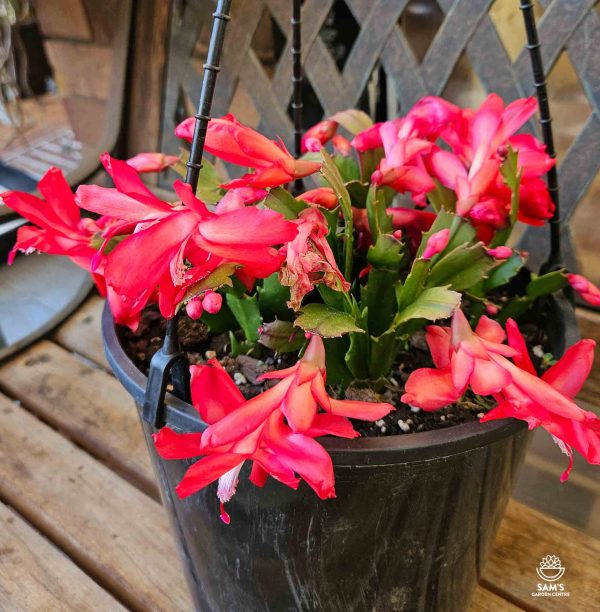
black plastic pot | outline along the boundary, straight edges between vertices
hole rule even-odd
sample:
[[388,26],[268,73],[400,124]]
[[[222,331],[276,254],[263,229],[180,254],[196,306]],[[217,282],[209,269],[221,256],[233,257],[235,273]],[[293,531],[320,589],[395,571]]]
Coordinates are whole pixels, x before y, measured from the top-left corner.
[[[221,520],[214,485],[189,498],[181,501],[173,491],[189,465],[187,461],[162,461],[153,450],[150,425],[142,422],[165,505],[168,509],[197,609],[206,612],[319,610],[328,612],[417,610],[454,612],[467,608],[506,505],[527,441],[527,430],[521,421],[507,420],[484,424],[470,423],[430,432],[358,440],[322,439],[334,461],[337,499],[321,501],[303,482],[297,492],[271,479],[263,489],[256,488],[242,475],[237,493],[227,507],[232,523],[226,526]],[[146,380],[120,347],[111,313],[105,308],[103,328],[106,355],[116,375],[141,408]],[[167,423],[181,432],[206,428],[191,405],[168,395]],[[566,304],[555,304],[561,337],[572,336],[572,309]]]

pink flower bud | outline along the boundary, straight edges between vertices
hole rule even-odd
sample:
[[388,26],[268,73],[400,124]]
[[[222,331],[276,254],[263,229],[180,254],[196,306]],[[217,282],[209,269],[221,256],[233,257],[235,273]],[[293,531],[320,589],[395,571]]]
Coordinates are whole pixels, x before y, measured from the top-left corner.
[[600,289],[586,278],[584,276],[576,274],[568,274],[567,278],[572,288],[577,291],[583,300],[594,306],[600,306]]
[[392,234],[395,239],[399,241],[402,240],[403,234],[402,230],[400,229],[397,230],[392,233],[394,234]]
[[222,297],[220,294],[213,291],[208,291],[205,295],[202,301],[202,305],[204,309],[207,312],[211,314],[215,314],[219,312],[221,308],[222,304]]
[[186,311],[188,315],[192,320],[196,320],[200,318],[203,312],[203,306],[202,302],[199,297],[194,297],[187,303],[186,307]]
[[485,310],[487,315],[493,316],[497,314],[499,310],[499,308],[494,304],[488,301],[485,305]]
[[445,249],[449,241],[450,235],[450,229],[443,229],[431,235],[428,240],[424,251],[422,255],[423,259],[429,259],[441,252]]
[[513,250],[508,247],[504,246],[498,246],[487,251],[488,255],[496,259],[501,259],[499,260],[507,259],[512,256]]

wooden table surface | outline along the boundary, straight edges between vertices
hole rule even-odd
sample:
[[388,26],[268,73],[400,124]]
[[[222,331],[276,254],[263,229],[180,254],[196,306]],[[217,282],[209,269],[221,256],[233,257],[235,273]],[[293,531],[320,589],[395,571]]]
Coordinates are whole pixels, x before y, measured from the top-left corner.
[[[41,341],[0,366],[0,544],[0,611],[59,611],[150,610],[183,611],[193,610],[163,508],[160,503],[133,401],[109,371],[100,340],[101,299],[92,296],[52,337]],[[597,568],[600,557],[600,541],[512,499],[470,608],[474,611],[553,610],[589,611],[600,608],[600,574]],[[540,581],[535,571],[540,559],[549,554],[558,555],[566,569],[562,582],[570,597],[531,597]]]

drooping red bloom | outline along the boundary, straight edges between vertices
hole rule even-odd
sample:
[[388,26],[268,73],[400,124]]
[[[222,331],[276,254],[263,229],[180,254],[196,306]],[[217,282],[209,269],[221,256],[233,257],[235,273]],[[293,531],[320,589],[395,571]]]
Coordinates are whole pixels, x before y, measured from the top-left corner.
[[578,274],[568,274],[567,277],[570,284],[573,289],[578,292],[581,297],[588,303],[594,306],[600,306],[600,289],[585,277]]
[[[217,494],[222,504],[230,500],[236,489],[241,468],[246,460],[254,462],[249,480],[261,487],[269,475],[293,488],[298,486],[297,474],[308,483],[322,499],[335,496],[333,469],[330,456],[314,438],[324,435],[352,438],[358,436],[346,416],[371,420],[379,419],[393,409],[392,405],[333,399],[325,390],[325,352],[321,337],[313,336],[302,359],[292,368],[263,375],[265,379],[281,379],[276,385],[246,401],[233,381],[215,359],[206,366],[192,366],[192,400],[202,419],[209,427],[202,433],[178,434],[166,427],[154,436],[157,452],[165,459],[203,457],[189,468],[176,490],[182,498],[190,495],[218,479],[219,483]],[[228,517],[222,508],[222,518],[228,522]],[[319,405],[325,412],[318,413]]]
[[[209,122],[205,144],[205,151],[225,161],[238,165],[255,169],[255,172],[249,173],[238,179],[233,180],[222,186],[228,189],[247,186],[258,188],[275,187],[312,174],[319,169],[321,163],[294,159],[281,142],[277,143],[269,139],[252,129],[242,124],[232,115],[227,115],[219,119],[213,119]],[[195,121],[193,117],[185,120],[175,130],[176,136],[192,142]]]
[[[28,193],[16,191],[5,192],[0,196],[5,204],[35,225],[19,227],[16,242],[9,255],[8,264],[12,263],[18,251],[29,254],[36,251],[56,255],[67,255],[75,264],[92,272],[92,263],[97,256],[99,238],[111,221],[107,216],[97,220],[82,218],[73,194],[61,170],[51,167],[37,185],[44,200]],[[103,262],[98,261],[93,276],[102,294],[106,294],[103,278]]]
[[561,449],[569,458],[569,465],[561,477],[561,481],[565,481],[568,477],[573,464],[572,453],[573,448],[580,452],[591,464],[600,464],[600,420],[594,413],[582,410],[572,401],[583,385],[590,372],[593,362],[595,344],[593,340],[582,340],[569,348],[558,362],[538,378],[528,354],[525,341],[514,321],[509,319],[507,323],[508,339],[509,344],[518,351],[518,356],[513,359],[515,363],[508,366],[514,382],[504,388],[498,398],[499,405],[484,415],[482,422],[497,419],[512,417],[526,421],[530,429],[540,426],[547,430]]
[[282,250],[285,256],[285,262],[280,271],[280,284],[290,287],[291,298],[288,305],[295,310],[299,309],[304,296],[312,290],[316,284],[322,283],[337,291],[349,291],[350,285],[343,276],[337,265],[334,255],[327,240],[328,226],[325,218],[319,210],[311,207],[302,211],[298,218],[298,232],[295,238],[284,246]]
[[[325,349],[321,336],[313,335],[303,356],[294,366],[285,370],[270,372],[262,375],[259,379],[279,379],[284,386],[289,383],[285,397],[281,403],[281,410],[291,428],[295,431],[302,432],[307,431],[314,427],[314,420],[319,406],[332,417],[348,417],[372,421],[380,419],[394,409],[392,405],[385,403],[378,403],[350,400],[340,400],[329,397],[325,388],[326,375],[325,360]],[[341,431],[347,431],[348,423],[344,420],[338,420]]]
[[469,385],[477,395],[492,395],[498,405],[483,416],[482,421],[512,417],[526,421],[531,429],[540,426],[550,432],[559,446],[570,458],[570,464],[560,480],[567,478],[572,465],[572,448],[578,450],[591,463],[600,464],[600,420],[594,413],[582,410],[572,401],[588,376],[592,365],[595,342],[591,340],[582,340],[569,349],[559,361],[539,378],[529,356],[524,338],[513,320],[507,320],[508,346],[502,343],[507,335],[497,322],[483,316],[474,334],[463,316],[456,311],[452,324],[452,329],[434,326],[427,329],[427,340],[436,368],[424,368],[414,371],[408,378],[402,400],[428,410],[434,410],[458,400]]
[[172,155],[168,155],[158,152],[149,152],[145,153],[140,153],[127,160],[127,164],[134,168],[139,173],[149,173],[162,171],[176,164],[180,160],[179,156]]

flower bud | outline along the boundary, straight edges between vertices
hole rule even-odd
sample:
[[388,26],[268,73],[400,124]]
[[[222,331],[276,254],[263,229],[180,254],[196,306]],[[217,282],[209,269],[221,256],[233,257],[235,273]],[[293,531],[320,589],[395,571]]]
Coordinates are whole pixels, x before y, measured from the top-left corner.
[[219,312],[221,308],[222,304],[222,297],[220,294],[213,291],[208,291],[205,295],[202,301],[202,305],[204,309],[207,312],[211,314],[215,314]]
[[186,308],[186,312],[192,320],[196,320],[200,318],[203,312],[203,306],[202,302],[199,297],[194,297],[187,303]]
[[504,246],[500,246],[487,250],[487,254],[492,257],[496,259],[501,259],[499,260],[507,259],[512,256],[513,250],[508,247]]
[[431,235],[428,240],[422,256],[423,259],[429,259],[441,252],[445,249],[449,241],[450,235],[450,230],[446,228]]

